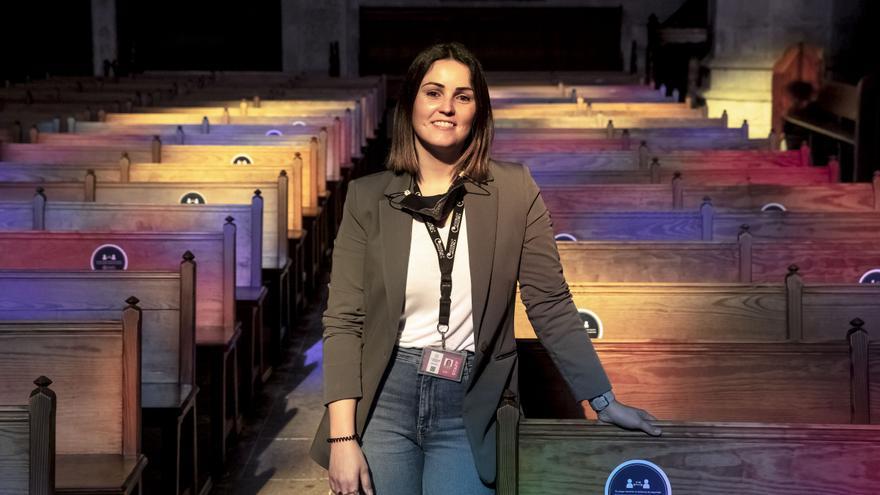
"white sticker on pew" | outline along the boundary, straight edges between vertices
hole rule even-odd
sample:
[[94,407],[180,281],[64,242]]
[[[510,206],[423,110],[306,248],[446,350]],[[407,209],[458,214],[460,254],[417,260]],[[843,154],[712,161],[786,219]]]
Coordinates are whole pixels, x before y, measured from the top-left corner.
[[658,466],[650,461],[642,460],[631,460],[618,465],[607,479],[605,489],[605,495],[672,495],[670,480],[665,472]]
[[303,121],[294,121],[292,124],[292,126],[306,126],[307,124]]
[[180,199],[180,204],[186,204],[190,205],[195,204],[206,204],[206,200],[204,196],[198,192],[192,191],[183,195]]
[[128,266],[128,260],[125,251],[119,246],[111,244],[104,244],[95,249],[92,254],[90,262],[90,266],[93,271],[114,270],[127,270]]
[[601,339],[604,334],[604,328],[601,320],[596,313],[590,310],[582,308],[578,308],[578,313],[583,323],[583,328],[591,339]]
[[872,269],[863,274],[859,281],[860,284],[880,284],[880,269]]
[[249,155],[245,154],[238,154],[232,159],[231,163],[235,165],[250,165],[254,163],[253,159]]
[[566,233],[562,233],[555,235],[555,237],[554,237],[556,241],[568,241],[573,242],[577,241],[576,237],[572,234]]
[[762,212],[771,211],[780,211],[784,212],[787,211],[786,207],[780,203],[771,202],[763,206],[761,209]]

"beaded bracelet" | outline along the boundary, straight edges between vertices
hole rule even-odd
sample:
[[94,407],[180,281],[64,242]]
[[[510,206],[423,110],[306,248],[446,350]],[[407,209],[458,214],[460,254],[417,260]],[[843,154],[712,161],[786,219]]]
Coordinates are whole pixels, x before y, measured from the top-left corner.
[[336,443],[350,441],[360,441],[359,434],[355,433],[347,436],[339,437],[332,437],[325,439],[329,443]]

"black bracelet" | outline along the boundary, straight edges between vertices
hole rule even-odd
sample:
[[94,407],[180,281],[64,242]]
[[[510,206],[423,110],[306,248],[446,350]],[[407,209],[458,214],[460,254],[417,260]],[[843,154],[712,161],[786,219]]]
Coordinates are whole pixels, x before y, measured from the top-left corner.
[[329,443],[336,443],[350,441],[360,441],[359,434],[355,433],[347,436],[339,437],[330,437],[325,440]]

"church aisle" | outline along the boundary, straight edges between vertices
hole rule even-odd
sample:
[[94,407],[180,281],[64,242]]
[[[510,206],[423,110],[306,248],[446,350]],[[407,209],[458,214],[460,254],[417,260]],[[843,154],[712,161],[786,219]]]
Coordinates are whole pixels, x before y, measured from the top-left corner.
[[309,458],[308,450],[315,430],[323,412],[321,365],[321,317],[326,301],[326,285],[322,285],[321,293],[300,322],[293,335],[291,343],[286,347],[283,363],[255,399],[253,412],[246,417],[239,443],[231,453],[225,475],[211,493],[219,495],[326,495],[328,488],[327,473]]

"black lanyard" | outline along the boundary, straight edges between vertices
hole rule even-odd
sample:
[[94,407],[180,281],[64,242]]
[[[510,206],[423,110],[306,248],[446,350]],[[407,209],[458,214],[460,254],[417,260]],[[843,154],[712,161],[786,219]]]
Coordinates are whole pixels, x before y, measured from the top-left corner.
[[[463,195],[460,191],[456,195],[448,237],[445,247],[438,230],[430,218],[425,218],[425,225],[437,253],[441,275],[438,325],[437,330],[441,337],[442,348],[446,350],[446,334],[449,329],[449,321],[451,310],[452,273],[459,234],[464,208]],[[414,189],[419,193],[417,184]]]

